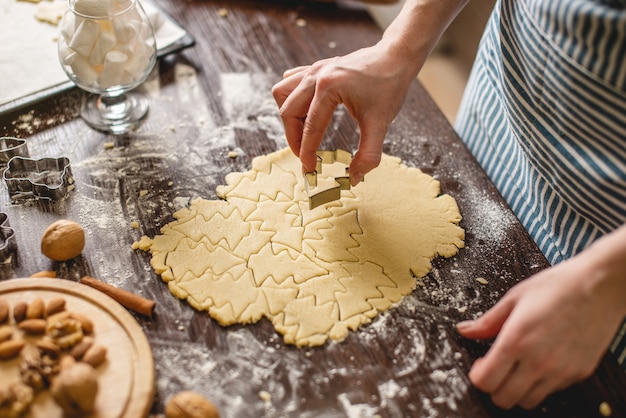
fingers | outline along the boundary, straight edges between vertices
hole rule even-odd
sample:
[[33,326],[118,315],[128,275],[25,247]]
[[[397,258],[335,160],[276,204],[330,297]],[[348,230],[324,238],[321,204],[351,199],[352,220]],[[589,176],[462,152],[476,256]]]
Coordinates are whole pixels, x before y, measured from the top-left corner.
[[532,370],[528,370],[525,364],[516,363],[514,368],[499,382],[489,382],[495,386],[485,391],[491,394],[491,398],[494,404],[504,409],[510,409],[514,406],[524,401],[530,406],[540,402],[546,395],[545,391],[546,389],[545,381],[537,381],[535,375]]
[[299,156],[303,166],[303,169],[307,172],[311,172],[316,169],[317,161],[317,156],[316,152],[321,144],[324,134],[332,119],[335,108],[339,104],[339,100],[327,96],[322,94],[316,94],[310,104],[309,113],[304,121],[304,125],[300,147],[300,152]]
[[[282,119],[288,144],[295,155],[300,156],[304,132],[305,124],[315,92],[315,80],[307,79],[304,72],[300,71],[293,74],[275,85],[272,90],[274,98],[279,107],[281,120]],[[315,164],[310,171],[314,170]],[[310,166],[304,167],[308,170]]]
[[272,94],[279,108],[283,106],[284,102],[300,83],[304,76],[304,70],[307,67],[296,67],[303,69],[298,71],[293,71],[297,69],[286,70],[284,74],[286,74],[290,71],[289,76],[284,76],[282,80],[274,85],[272,89]]
[[537,407],[546,397],[557,390],[557,384],[551,380],[539,380],[530,389],[520,400],[515,403],[525,409],[533,409]]
[[514,298],[507,295],[482,316],[476,320],[464,321],[457,324],[457,329],[461,335],[467,338],[482,339],[491,338],[496,336],[509,316],[515,306],[515,302]]
[[[494,404],[504,409],[509,409],[517,405],[525,409],[534,409],[551,394],[564,389],[588,377],[590,373],[584,373],[580,371],[578,365],[563,361],[557,364],[553,361],[543,362],[534,361],[530,359],[524,359],[514,362],[513,367],[508,367],[511,363],[507,360],[502,361],[490,356],[491,350],[486,357],[477,359],[474,363],[469,375],[470,381],[479,389],[490,394]],[[557,357],[562,359],[562,355]]]
[[498,359],[491,357],[480,358],[475,361],[469,374],[470,381],[482,391],[490,394],[493,403],[503,409],[510,409],[516,405],[529,409],[536,407],[543,399],[555,390],[556,384],[553,380],[542,380],[535,369],[528,367],[528,363],[513,362],[504,357]]
[[514,358],[504,353],[490,351],[487,356],[476,360],[472,366],[469,374],[469,378],[473,385],[482,391],[493,395],[517,370],[518,365]]
[[526,409],[531,409],[535,408],[551,394],[557,391],[565,388],[577,382],[580,379],[564,378],[561,371],[555,370],[550,373],[541,373],[536,365],[527,362],[523,365],[519,365],[515,370],[492,395],[492,401],[498,406],[505,409],[509,409],[516,405]]
[[276,84],[272,89],[272,93],[280,109],[280,114],[285,130],[286,137],[291,149],[301,160],[304,171],[311,172],[315,170],[317,161],[316,152],[331,121],[335,108],[341,101],[333,95],[324,90],[320,92],[317,77],[307,71],[311,66],[302,66],[287,70],[282,81]]
[[295,74],[298,73],[302,72],[306,70],[311,67],[308,65],[304,65],[306,66],[300,66],[289,69],[283,72],[283,78],[287,78],[290,77]]
[[350,180],[351,186],[355,186],[364,178],[365,174],[378,166],[381,160],[382,152],[382,144],[387,131],[387,126],[379,123],[370,123],[375,119],[365,117],[363,122],[360,123],[361,137],[359,147],[354,157],[350,166]]

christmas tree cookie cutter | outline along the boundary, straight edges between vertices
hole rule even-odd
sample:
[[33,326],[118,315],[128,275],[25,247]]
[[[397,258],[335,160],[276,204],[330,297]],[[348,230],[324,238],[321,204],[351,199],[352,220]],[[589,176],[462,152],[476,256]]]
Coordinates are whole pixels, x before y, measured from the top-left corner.
[[317,157],[316,171],[305,173],[305,189],[308,199],[309,205],[309,209],[313,209],[321,205],[340,199],[342,190],[350,190],[350,184],[349,167],[352,161],[352,154],[345,150],[338,149],[334,150],[320,150],[316,151]]

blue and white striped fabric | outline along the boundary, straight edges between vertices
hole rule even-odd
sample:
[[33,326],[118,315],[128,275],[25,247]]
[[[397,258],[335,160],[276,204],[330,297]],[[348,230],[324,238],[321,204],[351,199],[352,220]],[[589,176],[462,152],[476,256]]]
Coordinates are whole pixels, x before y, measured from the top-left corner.
[[[456,123],[458,132],[550,262],[555,264],[580,252],[601,236],[626,223],[626,0],[499,0],[482,38],[476,60]],[[626,368],[626,325],[610,349]]]

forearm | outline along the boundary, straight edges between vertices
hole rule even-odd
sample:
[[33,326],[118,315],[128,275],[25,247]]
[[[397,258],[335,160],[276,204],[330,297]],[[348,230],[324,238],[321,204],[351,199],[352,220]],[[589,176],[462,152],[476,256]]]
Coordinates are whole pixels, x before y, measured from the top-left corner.
[[618,314],[622,317],[626,317],[626,224],[595,242],[590,248],[579,256],[584,256],[589,265],[589,271],[586,285],[592,294],[599,292],[611,306],[615,306]]
[[420,70],[425,60],[432,51],[446,29],[469,0],[406,0],[399,14],[385,31],[379,44],[383,45],[392,53],[398,57],[398,61],[412,65],[408,69],[411,78],[415,77]]

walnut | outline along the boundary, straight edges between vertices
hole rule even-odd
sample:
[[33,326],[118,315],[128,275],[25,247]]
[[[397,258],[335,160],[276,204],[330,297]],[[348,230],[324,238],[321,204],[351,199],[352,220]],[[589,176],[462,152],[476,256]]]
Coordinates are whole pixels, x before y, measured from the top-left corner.
[[96,373],[93,367],[85,363],[78,362],[64,367],[52,383],[51,390],[52,395],[55,400],[63,410],[66,416],[83,416],[94,411],[98,388],[98,382]]
[[[46,330],[46,336],[56,344],[62,350],[73,346],[82,340],[83,336],[83,332],[81,322],[68,316],[71,315],[66,311],[49,318]],[[66,313],[68,315],[62,315]]]
[[85,244],[85,235],[84,230],[78,223],[68,220],[58,220],[50,225],[44,232],[41,241],[41,252],[50,259],[57,261],[65,261],[76,257],[81,254]]
[[33,389],[19,382],[16,382],[7,387],[0,388],[0,417],[7,418],[18,418],[24,415],[28,410],[33,401],[34,397]]
[[169,400],[166,406],[165,411],[166,418],[219,418],[219,411],[214,405],[200,394],[190,391],[185,391],[177,394]]
[[50,352],[43,352],[33,346],[28,345],[22,351],[19,369],[21,378],[23,383],[31,387],[36,391],[39,391],[48,388],[53,377],[58,374],[60,368],[58,356]]

